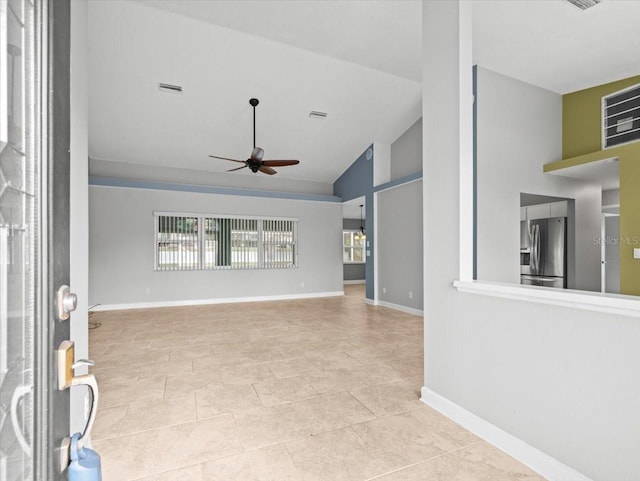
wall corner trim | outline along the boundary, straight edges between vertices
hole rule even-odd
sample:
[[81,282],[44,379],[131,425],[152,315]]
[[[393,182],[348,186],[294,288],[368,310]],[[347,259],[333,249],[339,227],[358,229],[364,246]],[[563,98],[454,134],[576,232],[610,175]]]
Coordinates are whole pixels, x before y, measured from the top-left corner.
[[481,418],[426,387],[421,388],[421,401],[468,430],[529,467],[550,481],[592,481],[591,479],[523,441]]
[[208,299],[184,300],[147,302],[141,303],[111,304],[98,304],[91,311],[105,311],[152,308],[167,307],[175,307],[201,305],[206,305],[235,303],[258,302],[285,300],[291,300],[315,298],[344,296],[344,291],[335,291],[331,292],[323,292],[283,295],[247,297]]

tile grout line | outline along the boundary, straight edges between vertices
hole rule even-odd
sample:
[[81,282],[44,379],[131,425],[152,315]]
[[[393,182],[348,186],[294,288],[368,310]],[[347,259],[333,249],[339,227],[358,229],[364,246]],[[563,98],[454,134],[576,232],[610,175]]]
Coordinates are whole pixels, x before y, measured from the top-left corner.
[[417,462],[409,464],[404,466],[375,476],[367,479],[364,481],[373,481],[389,475],[395,473],[399,472],[424,463],[430,462],[436,459],[452,454],[456,452],[467,448],[481,441],[475,441],[471,443],[457,448],[456,448]]

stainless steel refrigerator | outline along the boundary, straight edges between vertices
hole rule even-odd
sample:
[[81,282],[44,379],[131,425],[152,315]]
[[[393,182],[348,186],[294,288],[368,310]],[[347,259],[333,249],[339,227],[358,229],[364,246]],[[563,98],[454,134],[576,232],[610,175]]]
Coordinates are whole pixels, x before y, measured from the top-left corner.
[[540,219],[521,222],[521,284],[560,288],[567,288],[567,217],[557,217],[556,218]]

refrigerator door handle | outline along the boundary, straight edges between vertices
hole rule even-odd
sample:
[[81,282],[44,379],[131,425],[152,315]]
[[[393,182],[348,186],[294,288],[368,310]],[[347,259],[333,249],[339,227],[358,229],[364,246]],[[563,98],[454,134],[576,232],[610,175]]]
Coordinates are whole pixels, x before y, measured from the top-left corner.
[[536,241],[537,245],[536,252],[536,268],[539,275],[540,271],[541,251],[540,226],[536,224]]

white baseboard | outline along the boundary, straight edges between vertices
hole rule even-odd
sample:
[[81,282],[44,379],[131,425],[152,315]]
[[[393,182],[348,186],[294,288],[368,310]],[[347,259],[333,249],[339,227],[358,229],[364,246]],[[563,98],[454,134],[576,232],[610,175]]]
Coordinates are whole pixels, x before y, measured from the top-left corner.
[[189,300],[163,301],[137,303],[96,305],[91,311],[101,311],[122,310],[148,308],[189,306],[200,305],[238,303],[274,301],[281,300],[290,300],[314,298],[344,296],[344,291],[335,291],[331,292],[308,293],[300,294],[247,297]]
[[366,284],[366,280],[364,279],[360,279],[362,280],[344,280],[343,283],[345,285],[364,284]]
[[400,311],[409,314],[417,316],[423,316],[424,314],[423,310],[421,310],[384,301],[367,299],[365,299],[365,303],[372,305],[384,307]]
[[421,401],[433,408],[479,437],[518,460],[550,481],[592,481],[591,479],[543,452],[468,411],[426,387],[422,387],[421,394]]

